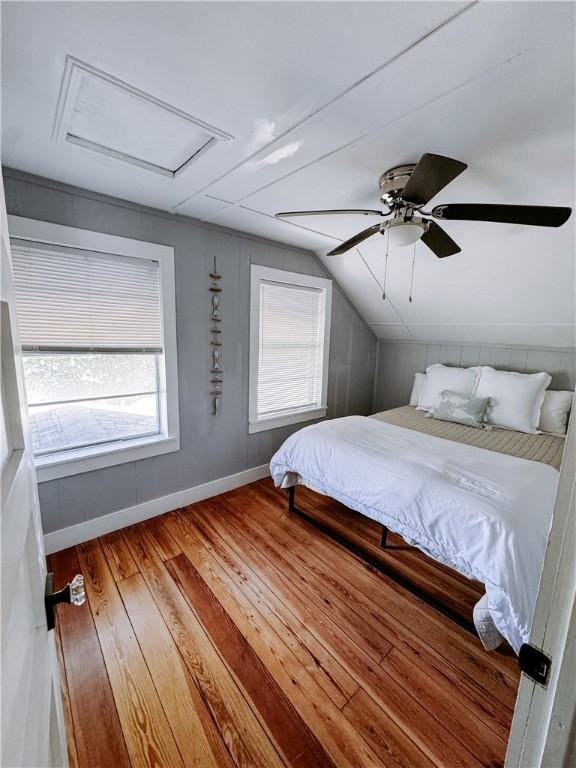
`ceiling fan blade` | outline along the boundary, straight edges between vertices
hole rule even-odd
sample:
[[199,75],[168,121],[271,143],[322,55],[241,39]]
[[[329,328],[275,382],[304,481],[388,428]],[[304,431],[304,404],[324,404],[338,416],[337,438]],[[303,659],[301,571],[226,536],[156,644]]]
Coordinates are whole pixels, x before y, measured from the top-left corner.
[[376,224],[362,231],[335,248],[326,254],[328,256],[338,255],[344,253],[368,238],[380,231],[381,226],[380,224]]
[[461,251],[460,247],[454,241],[442,228],[433,221],[428,221],[428,229],[420,239],[431,249],[438,258],[442,258],[450,256]]
[[403,200],[416,206],[423,206],[430,200],[442,189],[463,172],[468,167],[465,163],[439,155],[424,153],[420,159],[404,188],[401,194]]
[[431,214],[436,218],[451,220],[481,221],[551,227],[558,227],[565,223],[571,215],[572,209],[567,207],[556,207],[534,206],[488,204],[445,204],[434,207]]
[[330,215],[335,214],[339,215],[348,214],[373,215],[378,216],[386,216],[384,212],[378,210],[356,209],[329,209],[331,210],[299,211],[282,212],[274,214],[276,218],[285,218],[303,216]]

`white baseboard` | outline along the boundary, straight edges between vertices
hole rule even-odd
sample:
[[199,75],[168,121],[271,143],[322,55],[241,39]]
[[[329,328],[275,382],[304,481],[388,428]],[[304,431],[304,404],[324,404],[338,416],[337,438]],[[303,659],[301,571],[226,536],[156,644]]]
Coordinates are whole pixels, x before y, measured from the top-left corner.
[[234,489],[269,476],[269,466],[266,464],[158,498],[55,531],[44,535],[45,551],[48,555],[142,521]]

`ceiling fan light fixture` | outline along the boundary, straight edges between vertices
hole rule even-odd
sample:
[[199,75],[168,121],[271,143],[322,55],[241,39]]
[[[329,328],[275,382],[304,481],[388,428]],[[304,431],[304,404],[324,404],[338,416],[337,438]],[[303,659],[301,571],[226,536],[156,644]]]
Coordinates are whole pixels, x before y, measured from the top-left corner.
[[383,232],[387,230],[389,234],[389,243],[391,247],[405,247],[413,244],[419,240],[426,231],[428,227],[428,223],[420,219],[414,219],[407,221],[400,219],[389,221],[383,229]]

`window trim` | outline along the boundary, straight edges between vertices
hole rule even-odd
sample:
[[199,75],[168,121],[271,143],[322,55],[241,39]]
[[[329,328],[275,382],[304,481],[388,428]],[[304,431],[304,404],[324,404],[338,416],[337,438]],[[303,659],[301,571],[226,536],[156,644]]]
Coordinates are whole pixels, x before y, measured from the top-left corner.
[[73,449],[55,454],[35,458],[38,483],[179,450],[180,446],[175,298],[174,251],[173,247],[21,217],[8,215],[8,226],[10,237],[15,239],[105,253],[153,260],[159,262],[164,364],[159,367],[160,422],[162,433],[150,437],[136,438],[80,449]]
[[[248,433],[255,433],[324,417],[327,412],[327,398],[332,296],[332,283],[330,279],[251,264],[250,313],[250,350],[249,373],[249,414]],[[324,326],[321,396],[320,406],[299,409],[277,416],[258,418],[257,411],[257,397],[260,317],[260,285],[263,280],[322,290],[324,309]]]

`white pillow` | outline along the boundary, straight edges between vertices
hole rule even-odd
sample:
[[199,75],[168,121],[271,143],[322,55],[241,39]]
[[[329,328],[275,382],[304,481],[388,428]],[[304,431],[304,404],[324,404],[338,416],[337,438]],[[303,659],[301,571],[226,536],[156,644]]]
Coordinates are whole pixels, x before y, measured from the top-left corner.
[[562,436],[566,435],[568,418],[572,405],[574,393],[570,391],[546,391],[541,409],[540,420],[538,427],[540,431],[556,435]]
[[425,383],[426,379],[426,374],[422,373],[416,373],[414,377],[414,381],[409,404],[412,406],[418,406],[420,394]]
[[426,371],[426,378],[419,397],[418,406],[419,410],[429,411],[435,409],[440,403],[443,390],[449,390],[465,397],[469,397],[473,395],[478,373],[478,367],[465,368],[445,366],[441,364],[436,364],[428,367]]
[[551,381],[551,376],[547,373],[524,374],[513,372],[499,371],[487,366],[481,366],[475,393],[475,397],[489,397],[490,401],[486,413],[486,422],[493,425],[528,433],[537,433],[541,408],[544,398],[545,391]]

